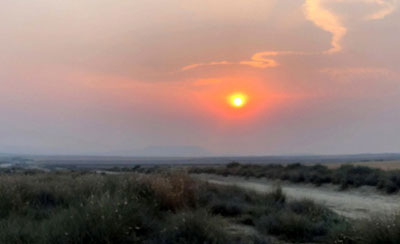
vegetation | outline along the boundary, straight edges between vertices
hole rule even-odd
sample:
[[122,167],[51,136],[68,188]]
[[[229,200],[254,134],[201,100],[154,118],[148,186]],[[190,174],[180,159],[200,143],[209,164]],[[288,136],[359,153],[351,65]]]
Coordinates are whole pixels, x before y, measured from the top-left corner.
[[371,186],[388,193],[394,193],[400,191],[400,170],[386,171],[363,166],[343,165],[336,169],[329,169],[325,166],[321,165],[307,166],[299,164],[292,164],[286,165],[276,164],[262,165],[240,164],[235,161],[225,166],[203,167],[195,167],[190,169],[190,173],[207,173],[228,176],[228,175],[250,177],[265,177],[271,179],[276,179],[298,183],[311,183],[317,186],[328,183],[339,185],[343,189],[350,187]]
[[[395,217],[372,221],[360,221],[346,220],[328,209],[309,200],[288,200],[280,187],[267,194],[259,194],[230,186],[221,186],[197,182],[184,173],[142,174],[127,172],[113,175],[78,172],[56,172],[42,173],[35,171],[28,171],[24,173],[12,173],[0,175],[0,243],[32,243],[107,243],[182,244],[187,243],[200,244],[251,243],[255,244],[280,243],[365,243],[369,244],[382,243],[400,243],[400,217]],[[250,232],[245,229],[254,230]]]
[[384,243],[389,243],[393,244],[396,243],[400,243],[400,215],[396,215],[388,217],[380,218],[366,221],[360,224],[360,226],[356,229],[355,234],[357,240],[361,243],[367,244]]
[[[274,236],[282,240],[301,241],[318,241],[328,237],[331,229],[336,229],[344,225],[345,221],[327,209],[307,201],[288,202],[280,188],[271,193],[262,195],[232,187],[226,187],[196,182],[187,175],[180,173],[147,175],[134,173],[127,173],[115,175],[98,174],[78,172],[51,173],[40,173],[31,170],[28,174],[1,174],[0,179],[0,243],[159,243],[216,243],[272,243],[273,239],[266,236]],[[231,225],[244,226],[259,230],[258,234],[247,234],[228,230]],[[308,224],[307,229],[300,230],[300,225]],[[289,226],[298,224],[299,229],[293,229]],[[291,223],[293,219],[299,220],[295,223]],[[280,223],[282,227],[275,224]]]
[[287,201],[285,196],[280,187],[278,187],[271,193],[264,195],[255,194],[254,192],[247,192],[234,187],[208,186],[208,190],[204,191],[199,200],[200,202],[204,203],[212,214],[220,215],[228,218],[232,218],[237,222],[247,225],[253,226],[261,233],[277,237],[282,240],[293,242],[317,242],[326,243],[335,230],[345,230],[347,226],[347,222],[343,219],[328,209],[309,200]]
[[1,175],[0,180],[0,243],[188,243],[228,243],[230,237],[222,227],[223,220],[217,216],[212,216],[197,207],[197,184],[187,176],[179,174],[166,177],[156,176],[141,176],[134,174],[117,176],[73,173],[42,173],[30,175]]

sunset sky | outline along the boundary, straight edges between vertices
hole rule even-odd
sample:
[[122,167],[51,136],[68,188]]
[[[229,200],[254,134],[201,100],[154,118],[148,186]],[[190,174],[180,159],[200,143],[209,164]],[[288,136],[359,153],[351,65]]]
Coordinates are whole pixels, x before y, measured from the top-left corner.
[[[0,4],[0,152],[7,153],[128,155],[157,154],[157,149],[190,155],[342,154],[355,153],[400,152],[400,0],[117,0],[2,0]],[[232,106],[232,97],[238,94],[244,99],[242,106]]]

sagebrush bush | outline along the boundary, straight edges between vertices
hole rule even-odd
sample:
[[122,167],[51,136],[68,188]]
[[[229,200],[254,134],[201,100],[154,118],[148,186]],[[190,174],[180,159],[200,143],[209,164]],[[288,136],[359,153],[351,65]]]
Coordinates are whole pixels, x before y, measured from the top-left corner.
[[[126,173],[115,175],[106,175],[78,172],[58,173],[8,174],[0,175],[0,243],[11,244],[59,244],[126,243],[150,244],[201,243],[218,244],[231,243],[262,244],[271,243],[270,235],[285,242],[326,243],[364,243],[368,244],[383,243],[400,243],[400,216],[366,221],[351,221],[343,219],[328,209],[310,200],[288,200],[279,185],[269,193],[261,194],[231,186],[222,186],[195,181],[187,175],[179,172],[151,174]],[[286,167],[280,166],[270,166],[276,175]],[[384,178],[396,185],[398,180],[395,173],[392,178]],[[369,171],[358,170],[355,174],[370,175]],[[255,232],[237,232],[244,227],[251,229]],[[315,167],[315,171],[325,172],[325,168]],[[291,169],[300,170],[303,166],[294,165]],[[236,231],[232,232],[229,226],[236,226]],[[247,166],[245,170],[251,170],[253,166]],[[240,170],[241,166],[235,166],[236,169]]]
[[185,207],[194,207],[197,202],[197,183],[191,178],[187,175],[182,173],[175,173],[164,177],[160,176],[156,177],[152,176],[144,177],[147,184],[149,184],[156,197],[160,199],[160,203],[163,208],[174,211],[181,209]]
[[288,181],[296,183],[311,183],[317,186],[329,183],[339,185],[341,189],[345,189],[349,187],[372,186],[388,193],[394,193],[400,190],[400,170],[384,171],[380,169],[376,169],[363,166],[343,165],[336,169],[328,169],[326,166],[320,165],[307,166],[296,163],[285,166],[278,164],[261,165],[241,164],[235,162],[225,166],[215,167],[194,167],[188,172],[195,173],[202,173],[217,174],[225,176],[232,175],[257,178],[264,177],[271,179],[276,179]]
[[215,244],[221,244],[230,243],[229,237],[225,234],[222,227],[224,224],[220,218],[211,216],[210,217],[206,211],[196,211],[192,212],[184,212],[171,216],[166,223],[166,228],[162,229],[157,237],[151,241],[152,243],[167,244],[184,244],[188,243],[195,244],[202,244],[206,243]]
[[[193,224],[189,225],[178,224],[177,216],[183,216],[182,212],[198,211],[198,187],[196,182],[187,175],[180,173],[149,175],[128,174],[114,175],[105,175],[81,173],[44,173],[40,174],[28,174],[0,175],[0,243],[45,243],[132,243],[184,243],[201,243],[205,240],[210,243],[223,243],[222,239],[228,236],[225,232],[222,225],[216,223],[216,218],[208,215],[198,218],[199,214],[194,215],[186,214]],[[197,227],[212,226],[202,232],[192,235]],[[168,241],[162,239],[175,235],[179,239]],[[175,221],[177,225],[172,226]]]
[[396,215],[394,216],[388,216],[375,218],[370,220],[364,221],[357,226],[355,232],[356,239],[357,243],[370,244],[377,244],[384,243],[391,244],[400,243],[400,215]]
[[236,187],[216,186],[208,186],[206,190],[201,193],[200,202],[214,214],[235,219],[240,223],[247,225],[254,226],[263,234],[277,236],[281,239],[288,241],[303,242],[321,242],[326,241],[331,234],[331,230],[341,230],[340,226],[344,226],[345,220],[326,208],[309,200],[288,201],[280,186],[276,186],[272,191],[265,194],[257,194],[253,192],[241,190]]
[[255,222],[258,229],[265,233],[275,235],[289,241],[302,242],[307,242],[326,241],[332,230],[337,229],[339,225],[345,224],[344,220],[331,211],[309,200],[296,200],[284,205],[276,205],[275,209],[263,215],[257,220]]

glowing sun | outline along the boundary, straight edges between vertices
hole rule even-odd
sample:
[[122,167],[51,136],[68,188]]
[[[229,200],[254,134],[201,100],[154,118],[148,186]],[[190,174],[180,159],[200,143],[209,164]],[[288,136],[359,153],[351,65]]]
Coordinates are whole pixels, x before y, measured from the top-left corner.
[[246,104],[247,98],[245,95],[239,93],[235,93],[229,97],[229,102],[231,105],[231,106],[239,108],[244,106]]

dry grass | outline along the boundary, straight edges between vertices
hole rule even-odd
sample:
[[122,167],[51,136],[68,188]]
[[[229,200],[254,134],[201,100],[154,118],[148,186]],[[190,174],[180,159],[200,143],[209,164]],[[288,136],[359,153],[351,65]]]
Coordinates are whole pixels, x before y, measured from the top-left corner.
[[175,173],[167,175],[145,176],[142,178],[147,185],[148,183],[158,199],[161,199],[161,203],[163,207],[169,210],[175,211],[181,209],[185,207],[194,207],[197,201],[197,194],[198,186],[196,182],[190,177],[186,174],[178,172],[179,173]]
[[[196,244],[236,244],[240,243],[259,244],[271,243],[267,237],[260,234],[272,236],[289,243],[331,243],[348,239],[355,243],[398,243],[400,230],[398,218],[393,220],[383,219],[378,225],[374,222],[363,224],[357,221],[348,226],[348,221],[326,208],[312,201],[287,199],[284,191],[279,187],[262,194],[233,187],[201,183],[182,173],[168,173],[148,175],[129,173],[117,175],[106,175],[79,173],[42,173],[31,175],[18,174],[0,175],[0,243],[31,244],[41,243],[46,244],[54,243],[67,244],[71,243],[82,244],[98,243],[179,244],[187,243]],[[259,230],[260,235],[247,237],[226,231],[229,223],[240,225]],[[363,237],[368,232],[368,242]]]
[[196,182],[191,179],[186,175],[179,173],[174,174],[140,175],[135,173],[116,175],[108,175],[88,174],[80,173],[41,173],[33,175],[16,174],[0,175],[0,243],[8,244],[65,243],[102,243],[106,244],[115,243],[144,243],[148,244],[197,243],[235,243],[229,241],[230,236],[226,233],[219,216],[204,215],[204,209],[196,206],[198,193]]

